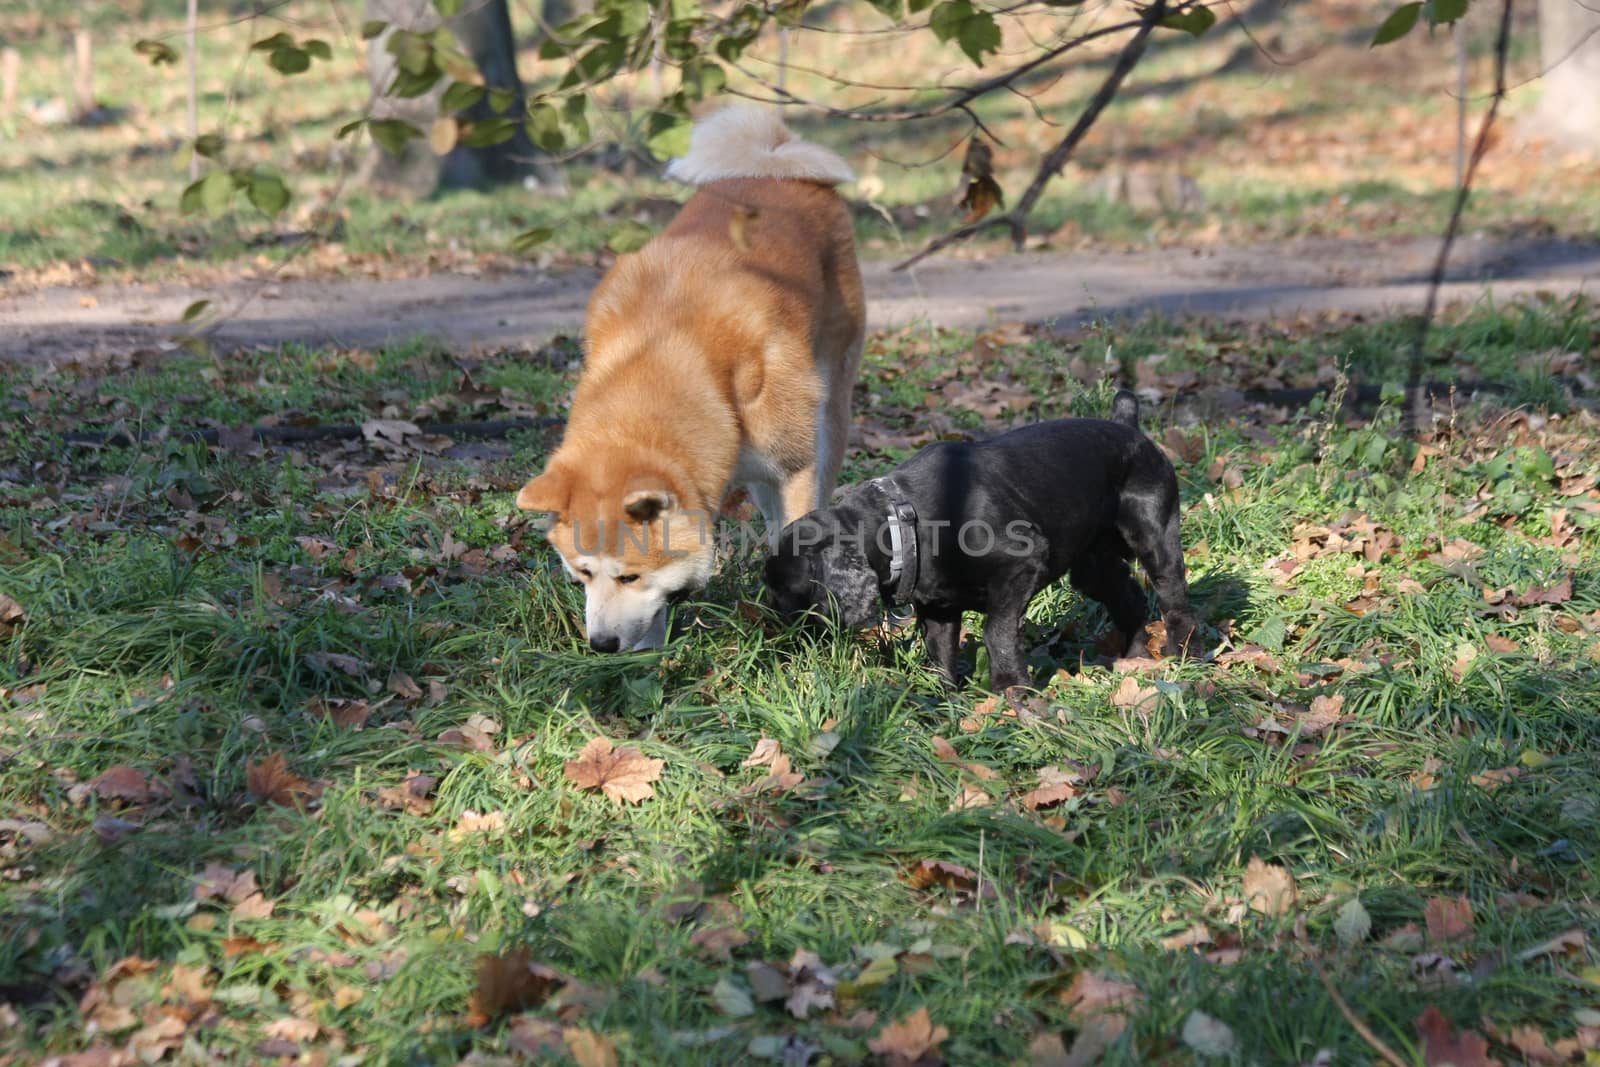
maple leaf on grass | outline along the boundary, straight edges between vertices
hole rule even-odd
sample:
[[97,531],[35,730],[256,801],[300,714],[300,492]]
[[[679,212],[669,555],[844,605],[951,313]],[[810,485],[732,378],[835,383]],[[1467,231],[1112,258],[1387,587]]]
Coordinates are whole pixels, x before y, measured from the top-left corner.
[[937,1049],[949,1036],[948,1028],[933,1023],[926,1007],[919,1007],[915,1012],[903,1018],[887,1024],[877,1037],[868,1041],[868,1048],[894,1067],[910,1067],[915,1064],[930,1067],[944,1062]]
[[565,777],[584,790],[600,789],[615,804],[636,803],[654,796],[653,782],[659,779],[665,760],[645,757],[637,748],[629,746],[614,750],[610,739],[598,737],[587,742],[576,760],[566,761]]
[[1297,899],[1297,893],[1293,876],[1283,867],[1266,863],[1256,856],[1251,856],[1243,880],[1244,895],[1249,908],[1270,917],[1282,916],[1292,909]]
[[611,1040],[604,1035],[588,1029],[570,1027],[563,1030],[563,1038],[569,1053],[580,1067],[616,1067],[618,1059],[615,1047]]
[[1488,1055],[1488,1043],[1481,1035],[1469,1029],[1457,1032],[1436,1006],[1431,1005],[1414,1021],[1423,1045],[1423,1062],[1428,1067],[1501,1067],[1501,1061]]
[[248,791],[261,802],[283,806],[301,807],[321,794],[322,786],[307,780],[289,770],[285,755],[279,751],[258,762],[247,764],[246,777]]
[[527,948],[516,948],[503,955],[484,954],[478,958],[476,986],[468,1001],[468,1023],[474,1026],[483,1026],[503,1013],[529,1009],[542,1004],[563,980],[555,970],[532,961]]
[[1425,904],[1425,917],[1428,937],[1431,942],[1438,944],[1461,939],[1470,935],[1474,927],[1474,914],[1472,906],[1465,894],[1458,897],[1432,897]]
[[166,789],[157,781],[151,780],[144,772],[130,766],[118,765],[108,769],[90,783],[94,794],[104,800],[116,800],[135,805],[145,804],[168,795]]

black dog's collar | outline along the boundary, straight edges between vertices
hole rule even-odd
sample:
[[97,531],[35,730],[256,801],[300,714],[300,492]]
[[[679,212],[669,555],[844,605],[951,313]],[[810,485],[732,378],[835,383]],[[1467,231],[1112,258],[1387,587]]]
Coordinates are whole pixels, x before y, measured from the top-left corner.
[[910,502],[899,495],[892,481],[880,478],[876,484],[887,499],[886,522],[889,535],[889,596],[892,607],[903,607],[909,604],[917,582],[919,558],[916,511]]

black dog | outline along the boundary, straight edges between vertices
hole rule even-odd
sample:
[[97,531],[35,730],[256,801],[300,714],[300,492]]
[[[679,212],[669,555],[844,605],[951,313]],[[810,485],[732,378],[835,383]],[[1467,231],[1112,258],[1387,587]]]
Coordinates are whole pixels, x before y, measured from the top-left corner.
[[1037,593],[1066,573],[1075,589],[1103,603],[1125,640],[1131,640],[1147,622],[1146,596],[1130,573],[1128,560],[1137,556],[1154,586],[1166,625],[1168,654],[1185,653],[1197,625],[1189,603],[1179,526],[1177,479],[1170,462],[1138,428],[1138,398],[1124,389],[1114,399],[1112,420],[1066,419],[1025,427],[981,443],[938,443],[925,448],[891,474],[856,487],[837,506],[813,512],[785,527],[764,572],[772,605],[787,618],[815,609],[837,623],[856,628],[877,620],[879,599],[915,607],[932,659],[948,683],[954,683],[962,611],[986,612],[984,635],[996,690],[1031,683],[1020,644],[1024,611]]

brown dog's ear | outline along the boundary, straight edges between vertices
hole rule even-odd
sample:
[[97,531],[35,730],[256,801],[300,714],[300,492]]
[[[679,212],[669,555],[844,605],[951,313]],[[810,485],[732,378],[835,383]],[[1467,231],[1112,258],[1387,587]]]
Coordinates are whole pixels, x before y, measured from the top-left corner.
[[676,509],[678,505],[677,497],[670,491],[664,488],[643,488],[628,492],[623,498],[624,512],[633,520],[640,523],[651,523],[662,514]]
[[570,472],[564,468],[550,467],[542,474],[526,483],[518,493],[515,503],[518,508],[525,511],[544,512],[563,512],[566,508],[570,497],[571,481]]

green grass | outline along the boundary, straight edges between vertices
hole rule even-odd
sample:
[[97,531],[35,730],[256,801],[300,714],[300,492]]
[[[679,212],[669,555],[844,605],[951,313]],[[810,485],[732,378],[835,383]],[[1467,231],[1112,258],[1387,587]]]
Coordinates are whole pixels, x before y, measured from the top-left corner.
[[[0,656],[0,1004],[17,1018],[0,1045],[16,1062],[130,1040],[172,1011],[187,1044],[175,1060],[269,1058],[288,1040],[350,1062],[443,1062],[506,1055],[537,1023],[603,1033],[625,1063],[737,1063],[791,1040],[833,1063],[859,1062],[884,1024],[926,1006],[950,1063],[1025,1062],[1036,1033],[1073,1038],[1083,1023],[1061,996],[1081,971],[1130,982],[1140,994],[1105,1062],[1195,1062],[1179,1033],[1197,1008],[1232,1028],[1238,1063],[1366,1062],[1373,1057],[1311,969],[1319,965],[1353,1010],[1408,1062],[1422,1062],[1414,1020],[1430,1002],[1459,1025],[1569,1036],[1600,1000],[1592,948],[1519,956],[1573,928],[1594,939],[1600,701],[1600,538],[1594,492],[1562,492],[1600,460],[1588,414],[1551,420],[1462,407],[1417,475],[1392,407],[1343,423],[1324,412],[1249,408],[1194,424],[1185,405],[1149,415],[1149,432],[1177,448],[1193,592],[1212,647],[1263,646],[1274,661],[1165,663],[1140,680],[1156,692],[1137,708],[1112,701],[1121,679],[1094,659],[1101,612],[1056,588],[1029,612],[1043,697],[1022,717],[982,713],[980,692],[942,694],[912,637],[800,636],[740,609],[759,593],[757,559],[729,559],[661,653],[595,657],[580,639],[581,598],[510,501],[554,441],[533,433],[470,457],[377,453],[342,443],[240,455],[171,440],[128,449],[61,448],[57,434],[99,425],[239,425],[311,411],[329,422],[447,407],[461,374],[444,353],[405,345],[364,358],[299,348],[122,370],[0,373],[0,404],[29,416],[0,443],[0,589],[26,612]],[[1268,373],[1299,385],[1327,358],[1364,371],[1404,329],[1397,322],[1247,334],[1148,320],[1102,334],[1000,345],[974,375],[1026,384],[1044,416],[1105,410],[1106,383],[1079,385],[1073,364],[1111,344],[1132,362],[1160,351],[1242,388]],[[1553,348],[1592,352],[1600,313],[1579,301],[1484,309],[1443,324],[1438,350],[1487,376]],[[908,331],[870,345],[859,412],[889,426],[974,346],[969,336]],[[836,1006],[798,1021],[773,1003],[730,1017],[712,990],[748,989],[747,964],[786,962],[804,949],[834,969]],[[466,1017],[480,956],[519,949],[562,975],[556,995],[479,1026]],[[665,761],[653,797],[624,808],[567,781],[563,766],[597,735]],[[476,417],[519,402],[560,408],[572,380],[564,365],[508,353],[472,369],[479,388],[509,390]],[[1356,512],[1399,539],[1382,556],[1314,555],[1287,579],[1267,564],[1293,557],[1301,523],[1330,525]],[[248,768],[274,754],[323,790],[303,811],[252,794]],[[1463,894],[1476,914],[1470,934],[1440,947],[1407,936],[1433,898]],[[1243,879],[1253,856],[1292,874],[1298,901],[1279,916],[1250,910]],[[195,896],[208,863],[254,874],[272,914]],[[805,782],[780,796],[751,790],[768,771],[740,766],[763,736],[778,741]],[[1058,808],[1026,809],[1041,766],[1099,768]],[[115,766],[142,771],[160,794],[130,803],[84,787]],[[417,770],[437,779],[428,810],[406,811],[381,799]],[[1316,696],[1342,697],[1346,720],[1317,737],[1294,724]],[[1570,600],[1508,608],[1484,590],[1542,590],[1571,573]],[[367,701],[365,727],[346,729],[309,712],[327,700]],[[1341,947],[1334,920],[1352,898],[1371,916],[1371,935]],[[961,866],[951,885],[917,885],[906,872],[926,860]],[[447,745],[440,734],[488,720],[488,751]],[[1437,950],[1460,969],[1447,990],[1417,975]],[[935,734],[994,775],[985,780],[935,755]],[[847,479],[883,472],[890,455],[853,451]],[[723,926],[742,933],[724,959],[694,939]],[[79,1001],[97,989],[129,1012],[120,1021]],[[186,992],[178,968],[203,968],[210,1001]],[[1457,538],[1482,550],[1464,563],[1434,555]],[[1197,949],[1162,945],[1199,924],[1208,940]],[[129,956],[153,966],[117,980],[110,969]],[[472,813],[504,820],[486,832],[464,832]],[[981,807],[956,804],[969,785],[992,797]]]

